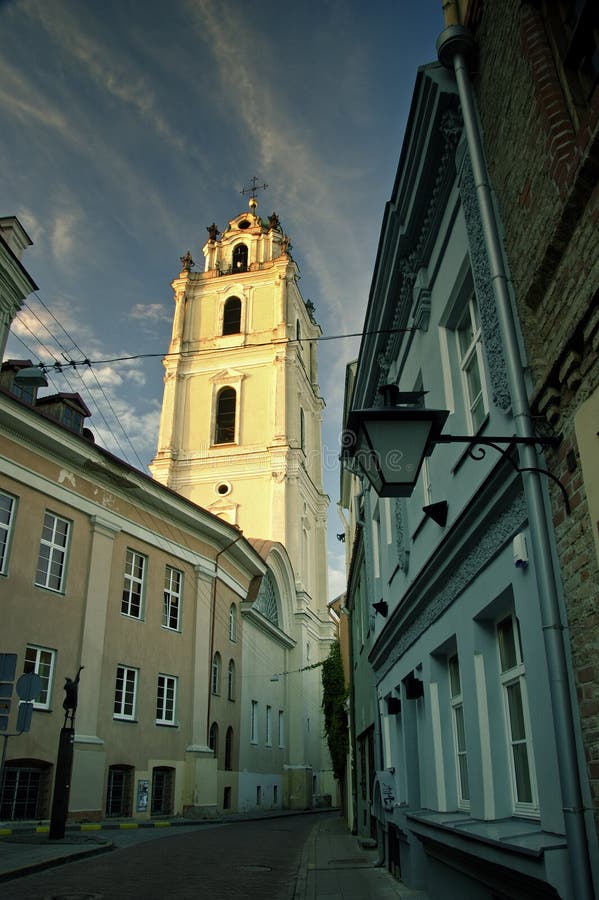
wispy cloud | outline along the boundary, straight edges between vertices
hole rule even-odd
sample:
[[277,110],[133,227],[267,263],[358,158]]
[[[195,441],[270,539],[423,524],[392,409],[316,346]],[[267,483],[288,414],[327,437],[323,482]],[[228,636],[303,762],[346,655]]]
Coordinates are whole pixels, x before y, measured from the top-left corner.
[[[0,60],[0,84],[7,86],[0,88],[0,107],[10,119],[16,120],[26,129],[27,141],[37,146],[36,162],[42,161],[52,167],[53,177],[48,186],[48,197],[60,207],[60,196],[69,180],[69,167],[73,164],[67,153],[73,153],[84,162],[90,191],[101,191],[101,185],[119,185],[121,209],[126,208],[130,219],[145,224],[149,219],[161,224],[162,239],[175,241],[172,214],[166,194],[141,171],[134,157],[116,139],[111,130],[98,128],[97,110],[84,102],[79,94],[58,92],[47,79],[36,79],[34,72],[25,73],[10,63]],[[50,229],[53,249],[58,254],[69,250],[75,218],[69,216],[69,211],[61,209],[53,228]],[[64,149],[60,152],[51,140],[39,132],[40,125],[60,139]],[[58,158],[56,162],[47,163],[46,150]],[[147,112],[147,122],[155,121],[151,105]],[[28,8],[38,9],[37,4],[27,4]],[[57,12],[57,8],[53,6],[51,16]]]
[[155,303],[147,304],[137,303],[129,310],[128,317],[134,320],[139,321],[143,324],[148,323],[152,326],[157,324],[161,324],[167,322],[172,323],[172,311],[167,309],[163,304]]
[[[342,322],[345,330],[354,331],[361,327],[369,281],[364,253],[364,235],[351,204],[351,193],[362,185],[364,173],[370,165],[368,159],[349,161],[348,155],[335,157],[334,163],[323,149],[321,130],[317,127],[305,128],[285,88],[284,79],[271,78],[269,49],[258,25],[254,27],[234,4],[216,6],[213,0],[187,0],[188,17],[211,50],[219,75],[222,99],[234,113],[264,172],[278,182],[285,209],[292,211],[294,229],[300,249],[300,264],[305,261],[315,281],[317,316],[324,327]],[[321,362],[325,353],[331,360],[331,365],[321,369],[327,379],[322,386],[326,395],[335,394],[329,402],[338,409],[341,401],[345,361],[355,353],[350,345],[346,356],[336,347],[320,345]],[[357,41],[345,55],[353,60],[343,75],[354,84],[350,89],[362,92],[367,61]],[[248,46],[252,46],[252,66],[239,66],[239,60]],[[353,285],[354,294],[348,297],[347,284]],[[365,106],[357,103],[356,110]]]
[[0,59],[0,105],[8,112],[19,120],[28,122],[32,120],[51,129],[70,143],[80,144],[77,133],[73,133],[67,115],[52,102],[46,102],[34,81],[5,60]]
[[55,218],[52,227],[51,242],[54,255],[56,259],[63,259],[71,255],[76,241],[78,237],[77,231],[80,217],[75,211],[59,213]]
[[102,92],[115,98],[139,116],[175,151],[194,155],[195,149],[189,143],[180,128],[169,122],[155,93],[150,86],[146,74],[123,53],[113,52],[107,42],[93,37],[93,18],[82,25],[81,7],[72,13],[66,5],[41,3],[34,0],[27,0],[22,5],[27,14],[39,24],[59,47],[63,55],[71,55],[78,63],[82,72],[86,74]]

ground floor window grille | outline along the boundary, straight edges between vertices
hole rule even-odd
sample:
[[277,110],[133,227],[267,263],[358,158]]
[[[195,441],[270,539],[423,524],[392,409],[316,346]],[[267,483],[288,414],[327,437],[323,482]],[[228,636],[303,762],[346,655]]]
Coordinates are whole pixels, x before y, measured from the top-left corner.
[[173,795],[174,770],[168,767],[158,767],[153,769],[152,786],[151,809],[151,815],[171,815],[173,811],[172,797]]
[[0,820],[10,820],[38,819],[46,816],[48,812],[47,805],[48,789],[50,766],[9,765],[5,765],[0,792]]
[[106,815],[109,817],[127,817],[131,815],[132,781],[132,768],[127,766],[110,766],[108,774],[107,792],[106,803]]

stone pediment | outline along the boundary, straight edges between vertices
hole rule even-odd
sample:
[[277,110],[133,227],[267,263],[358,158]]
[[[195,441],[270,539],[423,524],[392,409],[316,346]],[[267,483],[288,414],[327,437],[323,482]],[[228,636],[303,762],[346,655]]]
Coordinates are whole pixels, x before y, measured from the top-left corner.
[[213,383],[223,383],[240,382],[245,377],[245,373],[233,368],[226,368],[221,370],[210,377],[210,381]]

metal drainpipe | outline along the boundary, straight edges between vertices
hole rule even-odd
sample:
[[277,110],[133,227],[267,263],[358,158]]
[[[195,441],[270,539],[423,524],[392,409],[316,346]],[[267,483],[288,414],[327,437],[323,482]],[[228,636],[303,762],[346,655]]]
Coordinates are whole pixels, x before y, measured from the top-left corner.
[[[374,688],[374,739],[375,771],[382,771],[383,767],[383,761],[380,718],[380,708],[378,694],[378,688],[375,681]],[[377,843],[379,854],[377,858],[372,864],[375,867],[383,867],[386,862],[386,833],[382,823],[377,817]],[[371,804],[373,799],[371,795]]]
[[[556,740],[562,796],[562,802],[573,890],[575,900],[593,900],[594,896],[574,729],[574,715],[568,681],[568,671],[559,604],[559,586],[551,551],[551,539],[540,476],[538,472],[525,472],[522,476],[527,505],[531,541],[539,587],[539,597]],[[530,437],[534,434],[503,257],[499,229],[492,197],[474,94],[466,63],[466,54],[473,46],[473,37],[462,25],[449,25],[438,38],[437,47],[439,59],[443,65],[454,70],[461,106],[465,133],[472,166],[493,290],[500,327],[510,388],[515,428],[517,436]],[[521,467],[540,467],[539,456],[535,446],[520,446]]]

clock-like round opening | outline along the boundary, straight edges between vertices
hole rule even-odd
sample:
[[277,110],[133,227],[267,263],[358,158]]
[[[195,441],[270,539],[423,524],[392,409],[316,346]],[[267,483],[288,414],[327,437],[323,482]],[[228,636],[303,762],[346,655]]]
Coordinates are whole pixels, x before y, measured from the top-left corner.
[[245,229],[249,228],[251,224],[249,220],[242,220],[242,221],[238,223],[238,228],[241,229]]
[[231,487],[230,483],[226,482],[221,482],[216,486],[216,490],[219,495],[224,496],[231,492]]

